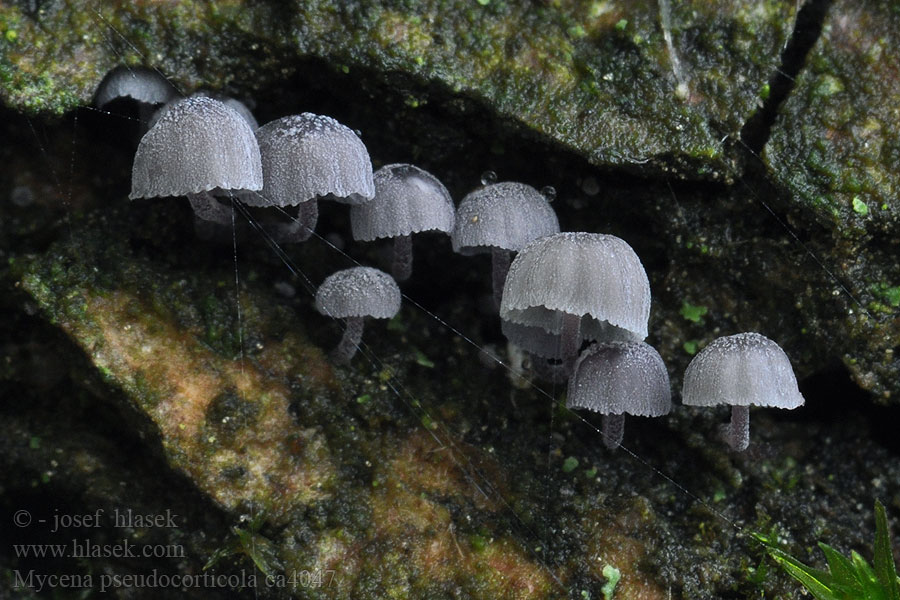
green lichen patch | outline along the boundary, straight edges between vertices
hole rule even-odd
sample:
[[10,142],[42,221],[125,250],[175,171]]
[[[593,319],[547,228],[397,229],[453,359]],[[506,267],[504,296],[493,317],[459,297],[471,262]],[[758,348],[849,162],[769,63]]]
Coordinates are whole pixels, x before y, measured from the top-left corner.
[[[326,496],[334,467],[322,432],[314,426],[298,428],[287,408],[296,391],[287,384],[290,373],[305,373],[308,393],[335,385],[327,376],[330,371],[319,351],[307,348],[283,365],[286,371],[276,375],[248,356],[220,355],[204,342],[203,316],[186,309],[194,297],[204,297],[206,292],[184,286],[182,276],[133,257],[121,238],[109,239],[88,230],[80,232],[81,246],[65,245],[24,267],[22,284],[45,312],[84,350],[106,381],[126,391],[132,407],[148,419],[172,466],[188,475],[198,487],[229,511],[249,503],[265,506],[271,519],[281,519],[292,510]],[[246,335],[257,338],[265,327],[251,317],[244,323]],[[117,277],[110,279],[99,276],[97,265],[117,265]],[[282,337],[288,347],[307,345],[296,331]],[[267,338],[269,356],[280,353],[277,341]],[[250,306],[258,300],[249,294],[242,300]]]
[[790,3],[741,1],[722,11],[707,2],[673,3],[666,12],[652,0],[626,4],[565,2],[535,6],[506,2],[480,4],[465,0],[408,4],[360,0],[336,9],[331,2],[296,3],[288,9],[237,0],[225,3],[177,2],[115,2],[98,4],[92,0],[70,0],[64,9],[40,9],[31,15],[14,5],[0,12],[0,74],[4,83],[0,93],[7,104],[26,111],[60,113],[87,102],[105,72],[118,64],[146,64],[169,76],[184,93],[201,87],[253,89],[280,83],[299,58],[317,57],[332,61],[352,76],[359,67],[385,81],[401,71],[423,88],[405,94],[409,107],[431,102],[424,86],[437,87],[487,103],[498,115],[586,156],[595,164],[650,169],[698,179],[732,179],[739,170],[737,159],[720,140],[735,135],[757,107],[757,93],[771,76],[792,26],[796,6]]
[[873,234],[895,231],[900,220],[900,209],[896,202],[900,181],[896,168],[900,155],[900,141],[894,108],[900,100],[900,81],[897,76],[900,61],[893,49],[897,46],[900,17],[895,9],[885,4],[838,1],[830,7],[822,32],[796,82],[796,87],[783,106],[764,153],[764,160],[775,177],[815,219],[833,231],[835,237],[863,241]]

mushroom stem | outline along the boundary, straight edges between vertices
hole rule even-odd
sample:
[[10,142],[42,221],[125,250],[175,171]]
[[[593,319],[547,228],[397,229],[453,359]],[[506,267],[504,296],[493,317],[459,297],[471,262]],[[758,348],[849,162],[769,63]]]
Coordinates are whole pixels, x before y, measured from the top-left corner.
[[745,451],[749,445],[749,406],[743,406],[732,406],[732,410],[731,421],[726,436],[729,446],[735,451]]
[[201,192],[187,195],[191,205],[196,215],[201,219],[223,225],[231,226],[232,222],[231,210],[215,199],[209,191]]
[[608,449],[613,450],[619,447],[623,438],[624,430],[625,414],[605,414],[602,418],[602,432],[604,444]]
[[394,238],[394,252],[392,270],[392,274],[395,280],[400,281],[406,281],[411,276],[413,259],[412,252],[412,241],[410,235],[405,235]]
[[507,274],[510,266],[511,258],[511,252],[495,246],[491,246],[492,266],[492,274],[493,296],[495,306],[499,309],[501,303],[503,290]]
[[580,328],[581,316],[563,311],[560,335],[560,356],[566,376],[570,376],[574,369],[574,365],[578,355],[578,351],[581,345]]
[[349,317],[345,319],[345,328],[344,333],[339,343],[330,355],[332,360],[335,364],[344,365],[348,364],[356,352],[362,337],[364,326],[363,317]]
[[562,364],[558,363],[554,363],[543,357],[531,354],[531,358],[532,370],[537,378],[550,383],[557,384],[565,383],[568,379],[569,375]]
[[280,223],[272,233],[274,240],[281,243],[295,243],[307,241],[311,236],[316,226],[318,214],[317,201],[314,199],[300,203],[297,207],[297,216],[288,223]]
[[140,135],[142,136],[150,129],[150,122],[158,107],[154,104],[138,101],[138,117],[140,124]]

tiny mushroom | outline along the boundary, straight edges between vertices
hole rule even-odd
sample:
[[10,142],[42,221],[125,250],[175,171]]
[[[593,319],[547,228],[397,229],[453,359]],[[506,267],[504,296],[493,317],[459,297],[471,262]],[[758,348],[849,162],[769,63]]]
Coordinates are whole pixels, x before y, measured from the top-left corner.
[[500,310],[501,326],[504,333],[512,342],[539,356],[562,359],[562,369],[567,377],[570,373],[581,344],[584,339],[599,341],[640,341],[646,338],[650,306],[650,291],[648,279],[639,258],[626,242],[612,235],[578,232],[564,232],[537,239],[523,249],[512,263],[505,283]]
[[743,451],[749,446],[749,405],[794,409],[804,404],[790,361],[778,344],[759,333],[750,332],[717,338],[699,353],[688,365],[684,377],[682,396],[683,405],[710,406],[725,404],[732,406],[731,422],[725,434],[726,440],[734,451]]
[[618,448],[623,437],[625,414],[650,417],[656,417],[668,414],[671,409],[671,393],[668,373],[661,357],[655,349],[643,342],[611,342],[591,345],[578,358],[568,385],[567,408],[584,408],[603,414],[602,428],[604,443],[610,449]]
[[256,129],[261,154],[264,174],[264,188],[261,194],[240,194],[242,203],[252,206],[298,207],[298,215],[289,228],[278,235],[286,241],[305,241],[312,234],[318,217],[317,198],[328,198],[351,205],[367,202],[375,196],[371,162],[365,146],[354,132],[331,117],[309,113],[280,118]]
[[374,174],[375,198],[369,202],[351,206],[350,215],[353,237],[359,241],[370,241],[382,238],[394,238],[394,255],[392,274],[397,281],[405,281],[411,274],[412,260],[411,234],[431,230],[450,233],[454,227],[455,210],[452,200],[446,188],[436,177],[420,168],[409,164],[391,164],[383,167]]
[[259,151],[255,136],[246,121],[236,112],[219,101],[206,97],[199,96],[180,100],[170,105],[154,126],[143,136],[136,152],[133,166],[131,199],[187,195],[198,218],[222,224],[231,224],[231,213],[213,197],[213,193],[230,195],[240,190],[260,190],[263,183],[262,170]]
[[334,273],[325,279],[317,291],[315,301],[316,309],[324,315],[345,320],[346,326],[343,336],[331,355],[333,361],[337,364],[348,364],[354,355],[362,337],[365,317],[382,318],[392,318],[399,310],[401,303],[401,294],[396,282],[389,274],[371,267],[354,267]]
[[482,252],[490,252],[492,256],[492,281],[495,305],[499,307],[504,283],[509,267],[512,253],[519,251],[535,239],[560,232],[557,216],[545,196],[527,184],[515,182],[501,182],[487,185],[467,194],[457,207],[456,222],[452,236],[453,251],[466,255],[471,255]]
[[95,93],[94,102],[100,108],[119,98],[129,98],[137,102],[139,107],[139,118],[143,126],[147,127],[156,105],[167,103],[177,98],[179,94],[173,85],[157,71],[146,67],[138,66],[133,67],[119,66],[109,71],[98,86]]

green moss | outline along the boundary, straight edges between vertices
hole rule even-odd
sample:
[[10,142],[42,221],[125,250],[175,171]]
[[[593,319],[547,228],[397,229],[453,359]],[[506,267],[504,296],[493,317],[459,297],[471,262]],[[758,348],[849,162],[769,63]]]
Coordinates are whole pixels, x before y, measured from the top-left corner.
[[698,305],[694,305],[685,300],[682,304],[680,311],[681,316],[687,320],[696,323],[700,322],[703,316],[707,314],[708,310],[707,306]]
[[887,302],[892,307],[896,307],[900,306],[900,286],[892,286],[886,283],[880,283],[871,287],[870,291],[876,294]]
[[[11,24],[26,20],[17,6],[4,10],[8,31],[17,31],[16,45],[27,37],[31,44],[28,54],[9,51],[0,56],[0,73],[12,81],[3,91],[6,103],[29,111],[61,113],[87,101],[105,71],[118,63],[136,64],[148,60],[175,79],[182,89],[265,86],[281,82],[284,70],[298,57],[316,56],[333,62],[344,74],[357,65],[385,81],[399,70],[414,76],[418,84],[436,84],[490,105],[493,111],[561,144],[577,149],[596,164],[632,167],[638,160],[648,169],[673,171],[690,178],[728,178],[734,175],[735,158],[726,156],[720,143],[723,128],[734,135],[756,108],[754,94],[767,80],[777,61],[796,7],[790,4],[751,11],[737,5],[739,20],[710,6],[673,6],[673,21],[695,31],[698,47],[681,49],[687,55],[699,51],[705,58],[704,68],[686,74],[697,93],[688,104],[675,97],[661,74],[671,67],[658,25],[658,7],[640,2],[626,9],[603,4],[552,3],[534,11],[518,11],[506,2],[397,3],[368,0],[348,6],[345,14],[328,2],[305,3],[287,19],[270,5],[237,0],[224,6],[179,2],[148,5],[116,2],[100,12],[87,0],[74,0],[68,11],[45,11],[26,34]],[[243,48],[263,44],[272,51],[260,65],[257,53],[242,54]],[[112,49],[102,41],[104,29],[112,29],[123,47]],[[716,30],[725,29],[751,32],[731,40],[716,35]],[[241,81],[236,74],[253,72],[254,82]],[[719,74],[741,71],[740,81]],[[417,93],[408,95],[421,105]]]

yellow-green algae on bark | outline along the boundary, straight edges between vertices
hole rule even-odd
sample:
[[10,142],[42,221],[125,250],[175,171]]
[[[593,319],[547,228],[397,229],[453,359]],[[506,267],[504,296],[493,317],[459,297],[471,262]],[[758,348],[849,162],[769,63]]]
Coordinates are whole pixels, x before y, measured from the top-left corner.
[[[203,331],[179,324],[163,304],[173,298],[152,297],[164,285],[177,289],[180,284],[145,263],[118,272],[125,277],[109,288],[90,278],[91,266],[77,263],[87,257],[85,246],[72,257],[53,256],[57,261],[47,270],[37,269],[23,279],[23,286],[51,315],[52,320],[78,343],[109,382],[124,389],[141,417],[149,419],[172,466],[186,474],[200,489],[227,510],[234,511],[253,505],[264,506],[274,520],[283,520],[292,511],[328,495],[334,467],[320,431],[313,425],[301,427],[290,418],[288,404],[291,393],[284,380],[270,376],[270,369],[281,354],[291,356],[291,363],[277,366],[295,368],[302,363],[310,386],[332,386],[323,356],[296,334],[288,334],[279,347],[269,348],[251,361],[220,355],[202,342]],[[242,296],[241,303],[252,308],[254,298]]]
[[147,64],[169,77],[186,93],[201,87],[252,90],[275,85],[291,72],[299,59],[317,57],[346,70],[362,67],[382,81],[399,71],[413,77],[422,87],[434,84],[488,104],[496,113],[581,154],[596,164],[678,174],[687,178],[731,180],[740,170],[738,155],[725,140],[735,137],[757,106],[794,24],[796,2],[733,0],[727,3],[595,0],[591,2],[559,1],[546,3],[468,0],[413,2],[380,1],[263,3],[232,0],[225,2],[98,2],[94,0],[42,2],[34,13],[26,10],[23,3],[0,7],[0,98],[19,111],[60,113],[87,103],[104,73],[118,64]]
[[900,363],[895,347],[900,330],[900,264],[896,259],[900,210],[897,195],[900,190],[900,137],[897,108],[900,103],[900,58],[895,50],[900,42],[900,14],[895,3],[874,1],[858,2],[839,0],[830,6],[821,35],[811,51],[793,91],[782,106],[763,157],[771,175],[789,193],[806,220],[825,228],[831,234],[830,263],[839,281],[848,286],[850,300],[843,291],[836,292],[834,302],[842,308],[844,325],[854,339],[865,340],[865,345],[841,357],[859,385],[885,401],[897,392],[896,376]]
[[[390,379],[389,369],[373,380],[350,371],[348,379],[337,378],[320,350],[306,341],[301,324],[252,284],[241,284],[241,320],[237,322],[232,265],[228,262],[207,272],[188,272],[170,264],[182,252],[163,239],[148,253],[135,250],[127,237],[128,206],[92,213],[42,256],[19,257],[12,263],[21,285],[51,321],[72,338],[108,384],[123,391],[124,428],[134,426],[154,445],[158,439],[167,462],[234,519],[238,532],[272,556],[264,569],[299,597],[354,598],[444,597],[452,589],[463,589],[471,598],[549,598],[562,593],[567,569],[541,562],[505,526],[483,525],[484,538],[469,531],[467,513],[499,522],[508,518],[506,470],[485,450],[464,443],[434,420],[424,429],[401,411],[398,424],[393,409],[380,406],[397,401],[384,383]],[[327,573],[331,583],[315,590],[298,584],[297,573]],[[501,493],[486,494],[470,477],[475,465]],[[436,420],[460,410],[452,405],[433,414]],[[258,514],[258,525],[241,524],[245,515]],[[258,531],[258,526],[282,533],[270,539]],[[177,220],[168,215],[154,220],[158,224]],[[241,549],[258,560],[260,550]],[[364,460],[368,475],[355,471]],[[164,216],[166,201],[156,205]]]

